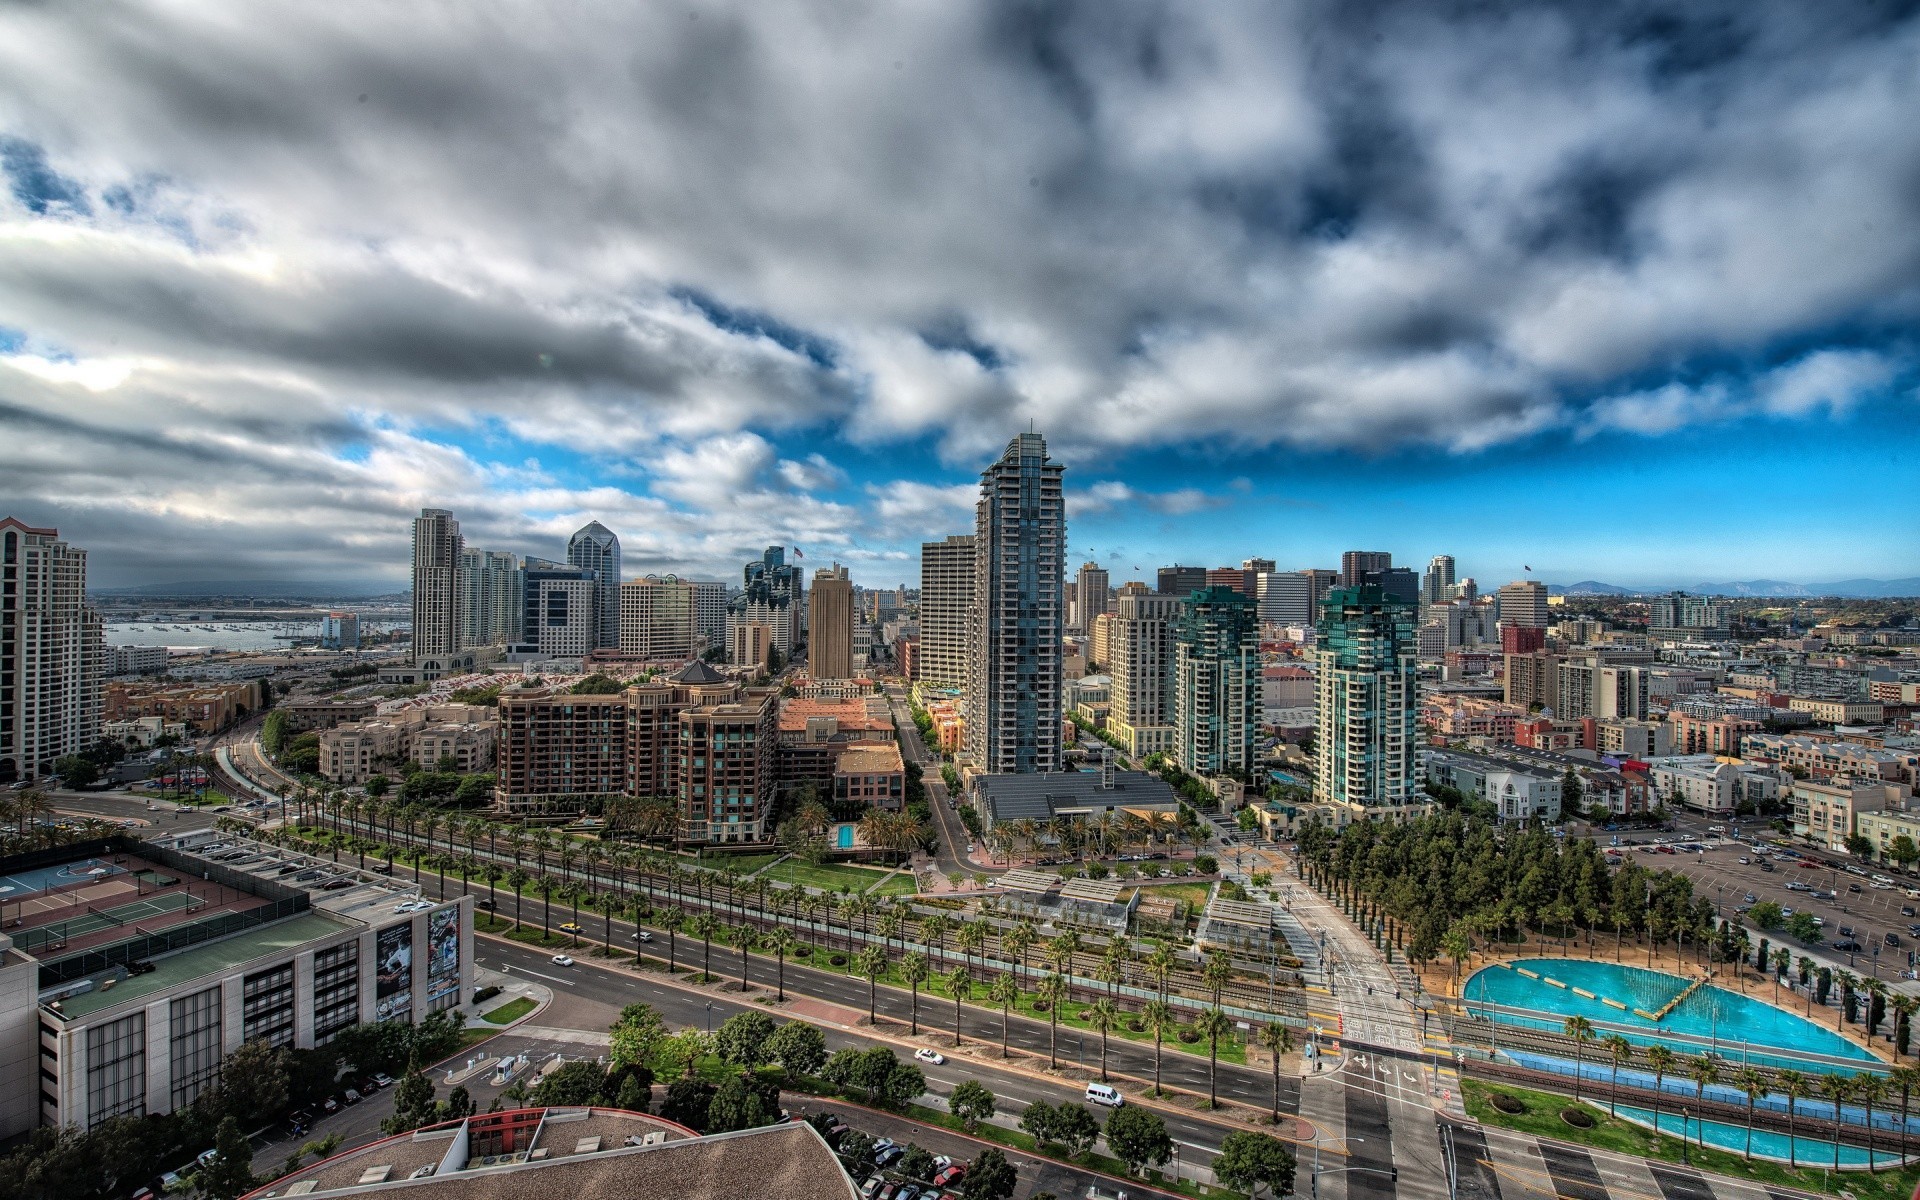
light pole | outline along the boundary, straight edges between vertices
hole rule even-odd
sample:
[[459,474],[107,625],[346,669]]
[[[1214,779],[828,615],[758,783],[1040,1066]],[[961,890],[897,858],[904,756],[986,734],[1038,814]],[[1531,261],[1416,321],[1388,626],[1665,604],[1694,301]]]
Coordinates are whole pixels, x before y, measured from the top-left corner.
[[[1321,1139],[1316,1137],[1314,1144],[1314,1161],[1310,1176],[1311,1195],[1317,1199],[1317,1180],[1321,1173],[1320,1161]],[[1361,1137],[1330,1139],[1340,1145],[1360,1144],[1366,1140]]]
[[709,1000],[704,1006],[706,1017],[706,1032],[710,1037],[713,1031],[712,1013],[715,1005]]

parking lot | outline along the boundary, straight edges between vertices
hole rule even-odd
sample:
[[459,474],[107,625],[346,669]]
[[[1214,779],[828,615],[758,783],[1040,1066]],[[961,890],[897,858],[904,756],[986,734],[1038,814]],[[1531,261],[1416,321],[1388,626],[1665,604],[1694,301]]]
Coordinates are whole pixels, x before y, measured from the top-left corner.
[[[1847,856],[1816,850],[1782,837],[1763,825],[1726,822],[1727,834],[1711,834],[1709,826],[1724,823],[1685,816],[1675,820],[1673,832],[1625,830],[1595,832],[1594,837],[1605,848],[1618,839],[1623,856],[1649,869],[1669,869],[1691,877],[1697,893],[1715,903],[1722,918],[1733,918],[1756,901],[1773,901],[1786,913],[1809,912],[1821,920],[1824,952],[1868,977],[1896,980],[1913,970],[1913,954],[1920,949],[1920,899],[1906,893],[1920,890],[1920,880],[1887,868],[1858,867],[1859,875],[1835,868],[1804,865],[1808,857],[1829,863],[1851,863]],[[1782,929],[1764,932],[1777,945],[1796,950],[1816,948],[1799,943]],[[1681,849],[1683,842],[1701,846],[1698,852]],[[1859,948],[1849,952],[1838,947],[1850,942]],[[1889,882],[1874,883],[1875,874]]]

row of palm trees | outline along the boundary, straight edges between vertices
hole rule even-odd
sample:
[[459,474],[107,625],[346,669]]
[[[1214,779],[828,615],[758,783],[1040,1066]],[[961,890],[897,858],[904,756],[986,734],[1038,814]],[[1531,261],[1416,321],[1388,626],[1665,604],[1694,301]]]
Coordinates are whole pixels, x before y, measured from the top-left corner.
[[1155,844],[1157,838],[1165,845],[1183,839],[1198,847],[1207,843],[1209,835],[1203,826],[1181,826],[1171,813],[1154,816],[1129,811],[1118,814],[1103,813],[1092,816],[1056,817],[1046,821],[1027,819],[998,823],[986,835],[986,843],[994,856],[1007,861],[1023,848],[1029,854],[1038,852],[1043,846],[1081,858],[1098,858],[1139,848],[1143,850]]
[[[1696,1110],[1702,1105],[1705,1088],[1726,1083],[1745,1095],[1747,1112],[1744,1157],[1751,1162],[1755,1107],[1761,1098],[1776,1093],[1787,1099],[1789,1166],[1797,1166],[1796,1128],[1799,1102],[1815,1097],[1832,1102],[1837,1135],[1844,1103],[1855,1103],[1864,1107],[1869,1172],[1875,1170],[1873,1112],[1898,1097],[1900,1154],[1903,1160],[1907,1151],[1907,1124],[1912,1096],[1920,1093],[1920,1067],[1899,1064],[1885,1073],[1866,1071],[1851,1075],[1778,1069],[1770,1073],[1747,1064],[1729,1071],[1721,1059],[1708,1053],[1684,1057],[1659,1042],[1642,1050],[1621,1034],[1599,1037],[1589,1018],[1575,1015],[1565,1020],[1564,1033],[1574,1042],[1576,1055],[1575,1100],[1580,1100],[1586,1047],[1597,1043],[1612,1061],[1609,1115],[1615,1112],[1619,1071],[1639,1053],[1656,1078],[1653,1101],[1657,1130],[1666,1078],[1683,1075],[1696,1085]],[[1833,1138],[1833,1169],[1839,1170],[1840,1141]],[[1704,1150],[1705,1115],[1701,1115],[1698,1145]]]

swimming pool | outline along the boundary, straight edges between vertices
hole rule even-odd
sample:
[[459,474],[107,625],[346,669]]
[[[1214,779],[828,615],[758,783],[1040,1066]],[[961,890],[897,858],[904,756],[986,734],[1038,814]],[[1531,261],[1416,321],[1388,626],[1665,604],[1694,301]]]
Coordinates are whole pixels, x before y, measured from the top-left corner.
[[[1745,1153],[1748,1134],[1745,1126],[1697,1119],[1687,1120],[1677,1113],[1663,1111],[1659,1114],[1657,1127],[1661,1132],[1697,1142],[1703,1139],[1710,1146],[1736,1153]],[[1792,1160],[1803,1166],[1830,1166],[1834,1163],[1835,1143],[1794,1136]],[[1756,1128],[1752,1133],[1752,1152],[1755,1157],[1786,1163],[1790,1161],[1787,1135]],[[1866,1148],[1842,1144],[1839,1149],[1840,1168],[1864,1168],[1868,1161]],[[1655,1114],[1650,1110],[1621,1105],[1615,1111],[1619,1117],[1649,1128],[1655,1127]],[[1900,1162],[1899,1154],[1876,1150],[1873,1157],[1876,1164],[1891,1165]]]
[[[1577,1015],[1620,1028],[1623,1034],[1638,1044],[1665,1043],[1679,1052],[1696,1052],[1717,1040],[1729,1053],[1740,1045],[1780,1049],[1792,1057],[1777,1060],[1761,1055],[1749,1055],[1755,1061],[1829,1071],[1842,1069],[1799,1056],[1807,1053],[1864,1064],[1879,1064],[1881,1060],[1847,1039],[1800,1016],[1754,998],[1710,985],[1691,988],[1694,981],[1637,967],[1579,959],[1530,959],[1481,969],[1468,980],[1462,994],[1470,1011],[1504,1024],[1560,1031],[1567,1017]],[[1525,1011],[1509,1012],[1473,1007],[1473,1000]],[[1648,1019],[1684,994],[1684,998],[1658,1021]],[[1535,1017],[1526,1012],[1552,1015]]]

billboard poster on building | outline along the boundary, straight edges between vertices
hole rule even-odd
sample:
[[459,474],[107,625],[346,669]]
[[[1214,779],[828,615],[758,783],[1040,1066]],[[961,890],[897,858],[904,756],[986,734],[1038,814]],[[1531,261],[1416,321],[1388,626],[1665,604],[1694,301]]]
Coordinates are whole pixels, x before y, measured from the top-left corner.
[[382,1021],[395,1018],[411,1019],[412,1013],[412,922],[403,922],[380,930],[376,944],[376,1019]]
[[436,977],[457,974],[460,966],[460,941],[459,908],[455,906],[435,911],[428,917],[429,953],[429,976]]

